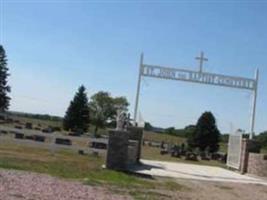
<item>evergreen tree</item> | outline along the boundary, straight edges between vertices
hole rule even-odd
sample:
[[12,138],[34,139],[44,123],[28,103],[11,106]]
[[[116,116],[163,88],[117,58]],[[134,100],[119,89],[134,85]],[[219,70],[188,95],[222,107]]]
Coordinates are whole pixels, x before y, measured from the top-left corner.
[[7,60],[5,51],[2,45],[0,45],[0,112],[4,112],[7,110],[8,110],[10,103],[10,98],[8,95],[8,94],[10,91],[10,86],[8,86],[7,79],[9,75],[7,65]]
[[78,91],[75,95],[73,100],[71,101],[69,106],[67,110],[63,121],[63,125],[65,130],[82,131],[87,131],[89,127],[89,109],[88,100],[86,92],[86,89],[83,85],[79,87]]
[[189,136],[187,141],[189,146],[193,148],[199,148],[200,151],[204,151],[207,150],[210,152],[214,152],[218,151],[219,147],[220,135],[220,133],[217,127],[215,118],[211,112],[206,112],[202,114],[202,115],[198,120],[197,124],[194,131]]

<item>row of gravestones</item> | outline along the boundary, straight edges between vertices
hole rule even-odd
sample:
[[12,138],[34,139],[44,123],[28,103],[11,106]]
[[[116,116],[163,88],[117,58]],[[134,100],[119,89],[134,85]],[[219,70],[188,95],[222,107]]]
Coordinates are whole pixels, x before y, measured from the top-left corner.
[[[42,131],[44,133],[52,133],[56,131],[61,131],[61,128],[59,127],[53,127],[41,128],[41,126],[35,127],[33,127],[32,123],[28,123],[28,122],[26,123],[24,128],[27,129],[33,130],[31,129],[38,131]],[[19,125],[18,125],[13,126],[17,129],[23,129],[23,126]]]
[[[40,142],[45,142],[46,138],[45,136],[35,135],[25,135],[22,133],[15,133],[15,136],[13,136],[17,139],[26,139],[35,141]],[[72,141],[70,139],[62,138],[56,138],[55,140],[55,144],[68,145],[72,145]]]
[[160,152],[162,155],[169,154],[173,157],[182,158],[183,158],[186,160],[196,161],[201,160],[217,160],[225,163],[227,159],[227,155],[226,153],[222,153],[216,152],[215,153],[199,152],[198,153],[194,152],[190,149],[188,149],[186,148],[184,142],[181,146],[177,145],[167,145],[163,143],[162,145],[161,143],[161,150]]

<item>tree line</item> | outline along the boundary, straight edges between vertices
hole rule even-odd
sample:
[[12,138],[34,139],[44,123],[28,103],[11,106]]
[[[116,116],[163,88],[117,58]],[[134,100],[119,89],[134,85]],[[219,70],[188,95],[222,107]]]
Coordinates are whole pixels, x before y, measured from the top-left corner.
[[94,94],[89,100],[87,95],[85,86],[81,85],[76,93],[67,110],[63,120],[63,126],[65,130],[69,130],[83,132],[87,132],[90,124],[95,126],[94,132],[97,133],[99,128],[106,128],[104,127],[115,125],[115,121],[117,109],[119,108],[125,111],[129,110],[128,109],[129,103],[125,97],[113,97],[107,92],[101,91]]
[[47,114],[39,114],[27,113],[21,112],[7,111],[7,116],[11,116],[27,118],[32,119],[32,118],[40,120],[56,121],[58,122],[62,121],[63,118],[58,116],[55,116]]

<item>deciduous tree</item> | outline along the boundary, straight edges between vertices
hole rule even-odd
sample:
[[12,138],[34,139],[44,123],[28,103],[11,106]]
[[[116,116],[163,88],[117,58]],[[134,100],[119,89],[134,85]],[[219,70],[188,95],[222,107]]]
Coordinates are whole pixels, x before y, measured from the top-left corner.
[[95,127],[95,133],[97,133],[98,129],[98,128],[102,128],[106,127],[107,123],[112,121],[115,120],[117,108],[121,107],[120,108],[126,111],[129,104],[126,98],[124,97],[117,97],[113,98],[108,92],[100,91],[92,96],[89,104],[90,108],[92,123]]

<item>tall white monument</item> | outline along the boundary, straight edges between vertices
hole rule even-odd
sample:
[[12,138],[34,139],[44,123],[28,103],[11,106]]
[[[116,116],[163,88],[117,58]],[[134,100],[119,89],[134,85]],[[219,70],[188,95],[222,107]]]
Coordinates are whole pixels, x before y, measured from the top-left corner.
[[137,89],[135,105],[134,114],[134,121],[137,122],[137,116],[139,100],[140,91],[141,83],[141,77],[150,77],[164,79],[169,79],[179,81],[191,82],[195,83],[213,85],[240,89],[247,90],[251,91],[253,95],[253,103],[251,115],[250,134],[250,138],[252,139],[254,134],[256,109],[257,93],[259,75],[259,71],[257,68],[254,78],[250,78],[231,76],[213,73],[203,72],[203,67],[204,61],[208,61],[208,59],[204,57],[204,53],[201,52],[200,56],[195,58],[199,61],[199,71],[166,67],[155,65],[149,65],[143,63],[144,56],[142,52],[141,56],[139,70],[138,80],[137,85]]

